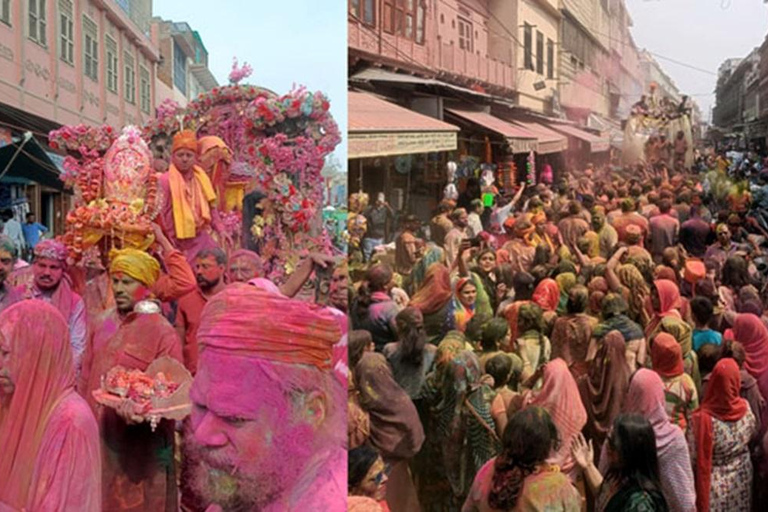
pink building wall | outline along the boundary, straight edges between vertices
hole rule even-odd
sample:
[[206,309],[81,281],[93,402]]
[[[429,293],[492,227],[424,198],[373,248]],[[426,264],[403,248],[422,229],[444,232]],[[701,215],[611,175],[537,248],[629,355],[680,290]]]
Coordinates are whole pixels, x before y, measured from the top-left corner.
[[[156,64],[160,55],[148,37],[141,32],[115,2],[108,0],[72,0],[74,59],[74,66],[60,59],[60,13],[59,0],[45,0],[46,14],[46,47],[28,38],[28,1],[11,1],[10,25],[0,22],[0,102],[62,124],[108,124],[118,127],[128,124],[140,124],[152,116],[156,104],[155,83]],[[97,82],[84,74],[84,44],[83,17],[85,13],[97,26],[98,54]],[[118,69],[117,78],[118,93],[108,91],[106,72],[107,60],[106,37],[108,33],[117,44]],[[134,57],[135,83],[135,105],[126,101],[124,52],[128,52]],[[150,100],[148,113],[141,110],[141,66],[149,71]]]
[[[489,49],[488,12],[489,0],[426,0],[425,35],[422,45],[406,38],[390,34],[383,30],[382,20],[383,0],[374,0],[375,18],[373,25],[369,25],[352,15],[348,15],[348,44],[351,51],[364,54],[368,59],[404,68],[417,73],[448,77],[453,80],[509,92],[514,89],[514,70],[512,65],[493,58]],[[459,42],[459,17],[471,22],[473,30],[473,47],[471,52],[461,48]]]

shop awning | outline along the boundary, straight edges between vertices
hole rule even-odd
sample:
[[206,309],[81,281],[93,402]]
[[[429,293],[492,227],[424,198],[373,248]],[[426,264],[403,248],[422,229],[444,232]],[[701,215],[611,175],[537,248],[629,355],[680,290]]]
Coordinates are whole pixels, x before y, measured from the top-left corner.
[[[47,151],[32,136],[22,147],[23,139],[15,137],[10,143],[0,148],[0,172],[5,171],[0,181],[4,178],[21,178],[61,191],[65,187],[59,176],[61,170],[58,164],[52,160]],[[21,148],[13,162],[7,166],[20,146]]]
[[478,125],[502,136],[505,137],[513,153],[526,153],[530,151],[537,151],[537,147],[538,143],[536,135],[525,129],[520,127],[482,111],[476,111],[464,109],[450,108],[446,111],[474,124]]
[[548,123],[549,127],[557,131],[576,138],[588,143],[590,146],[590,151],[593,153],[608,151],[610,144],[610,139],[598,136],[580,129],[572,125],[557,123]]
[[457,137],[458,127],[433,118],[407,109],[370,94],[348,91],[348,159],[447,151],[451,151],[457,149]]
[[523,128],[535,135],[538,141],[538,147],[537,152],[540,154],[547,154],[561,152],[568,149],[568,142],[567,137],[537,122],[527,120],[525,121],[515,119],[509,121],[514,124]]

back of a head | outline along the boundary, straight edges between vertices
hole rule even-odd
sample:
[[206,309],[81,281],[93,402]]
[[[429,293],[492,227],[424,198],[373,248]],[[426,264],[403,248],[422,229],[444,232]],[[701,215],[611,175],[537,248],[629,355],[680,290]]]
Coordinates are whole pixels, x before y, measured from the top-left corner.
[[354,369],[366,350],[373,342],[372,337],[370,332],[366,330],[353,330],[349,332],[348,339],[348,350],[349,368]]
[[516,413],[511,417],[502,437],[502,451],[519,464],[530,467],[534,466],[546,460],[552,451],[558,449],[560,442],[558,431],[549,413],[543,407],[531,406]]
[[485,326],[491,319],[489,315],[478,314],[472,317],[467,324],[464,334],[470,343],[476,343],[481,341]]
[[722,351],[721,346],[711,343],[706,343],[701,346],[697,352],[699,368],[702,375],[710,374],[721,357]]
[[519,272],[513,276],[513,287],[515,291],[515,301],[524,300],[531,300],[535,287],[535,278],[530,274],[526,272]]
[[494,378],[494,387],[497,388],[501,387],[507,384],[509,380],[512,367],[512,363],[510,357],[505,354],[498,354],[487,361],[485,367],[485,372]]
[[421,311],[413,307],[407,307],[396,315],[396,323],[398,331],[398,336],[401,344],[400,349],[403,361],[415,365],[420,365],[423,359],[423,355],[424,347],[427,342],[427,337],[423,322],[423,317]]
[[541,331],[543,327],[543,313],[541,307],[534,303],[528,303],[521,306],[518,313],[518,333],[521,334],[528,330]]
[[712,302],[709,298],[702,296],[697,296],[690,300],[691,311],[694,318],[698,325],[707,326],[711,320],[713,315],[713,306]]
[[506,319],[496,317],[486,323],[483,328],[481,340],[481,346],[484,351],[493,351],[498,349],[499,344],[509,332],[509,326]]
[[577,314],[585,312],[589,303],[589,291],[584,285],[576,285],[570,290],[567,303],[567,312],[570,314]]
[[659,470],[655,435],[651,423],[640,414],[621,414],[614,421],[613,430],[608,440],[611,447],[618,455],[619,461],[619,467],[614,469],[618,471],[626,478],[633,480],[646,491],[659,491],[660,487]]
[[665,199],[660,200],[659,205],[659,211],[663,214],[669,213],[671,209],[672,205],[671,201],[670,200],[665,198]]
[[371,292],[384,291],[389,283],[392,282],[393,274],[392,268],[385,264],[377,264],[369,269],[366,275],[366,280],[368,284],[368,287]]
[[569,205],[569,209],[568,210],[570,215],[578,215],[581,211],[581,205],[582,204],[577,201],[571,201]]

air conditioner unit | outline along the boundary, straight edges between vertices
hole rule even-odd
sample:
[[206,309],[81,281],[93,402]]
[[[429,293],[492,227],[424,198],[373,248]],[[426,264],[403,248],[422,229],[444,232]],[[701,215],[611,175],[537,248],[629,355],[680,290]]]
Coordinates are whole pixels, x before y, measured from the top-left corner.
[[403,188],[392,188],[392,195],[390,203],[395,210],[402,211],[404,210],[404,200],[405,196]]

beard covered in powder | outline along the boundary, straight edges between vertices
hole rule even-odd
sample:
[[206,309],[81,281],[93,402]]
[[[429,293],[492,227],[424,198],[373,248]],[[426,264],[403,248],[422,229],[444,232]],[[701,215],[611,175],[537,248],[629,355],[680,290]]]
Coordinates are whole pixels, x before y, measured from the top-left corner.
[[227,455],[224,451],[232,454],[232,448],[209,448],[195,443],[191,426],[185,428],[185,457],[189,470],[191,491],[206,505],[217,504],[228,512],[261,511],[290,492],[290,486],[297,481],[303,468],[313,452],[312,429],[304,424],[297,426],[287,426],[276,432],[253,434],[266,436],[267,441],[258,444],[269,446],[267,450],[252,457],[241,454]]

